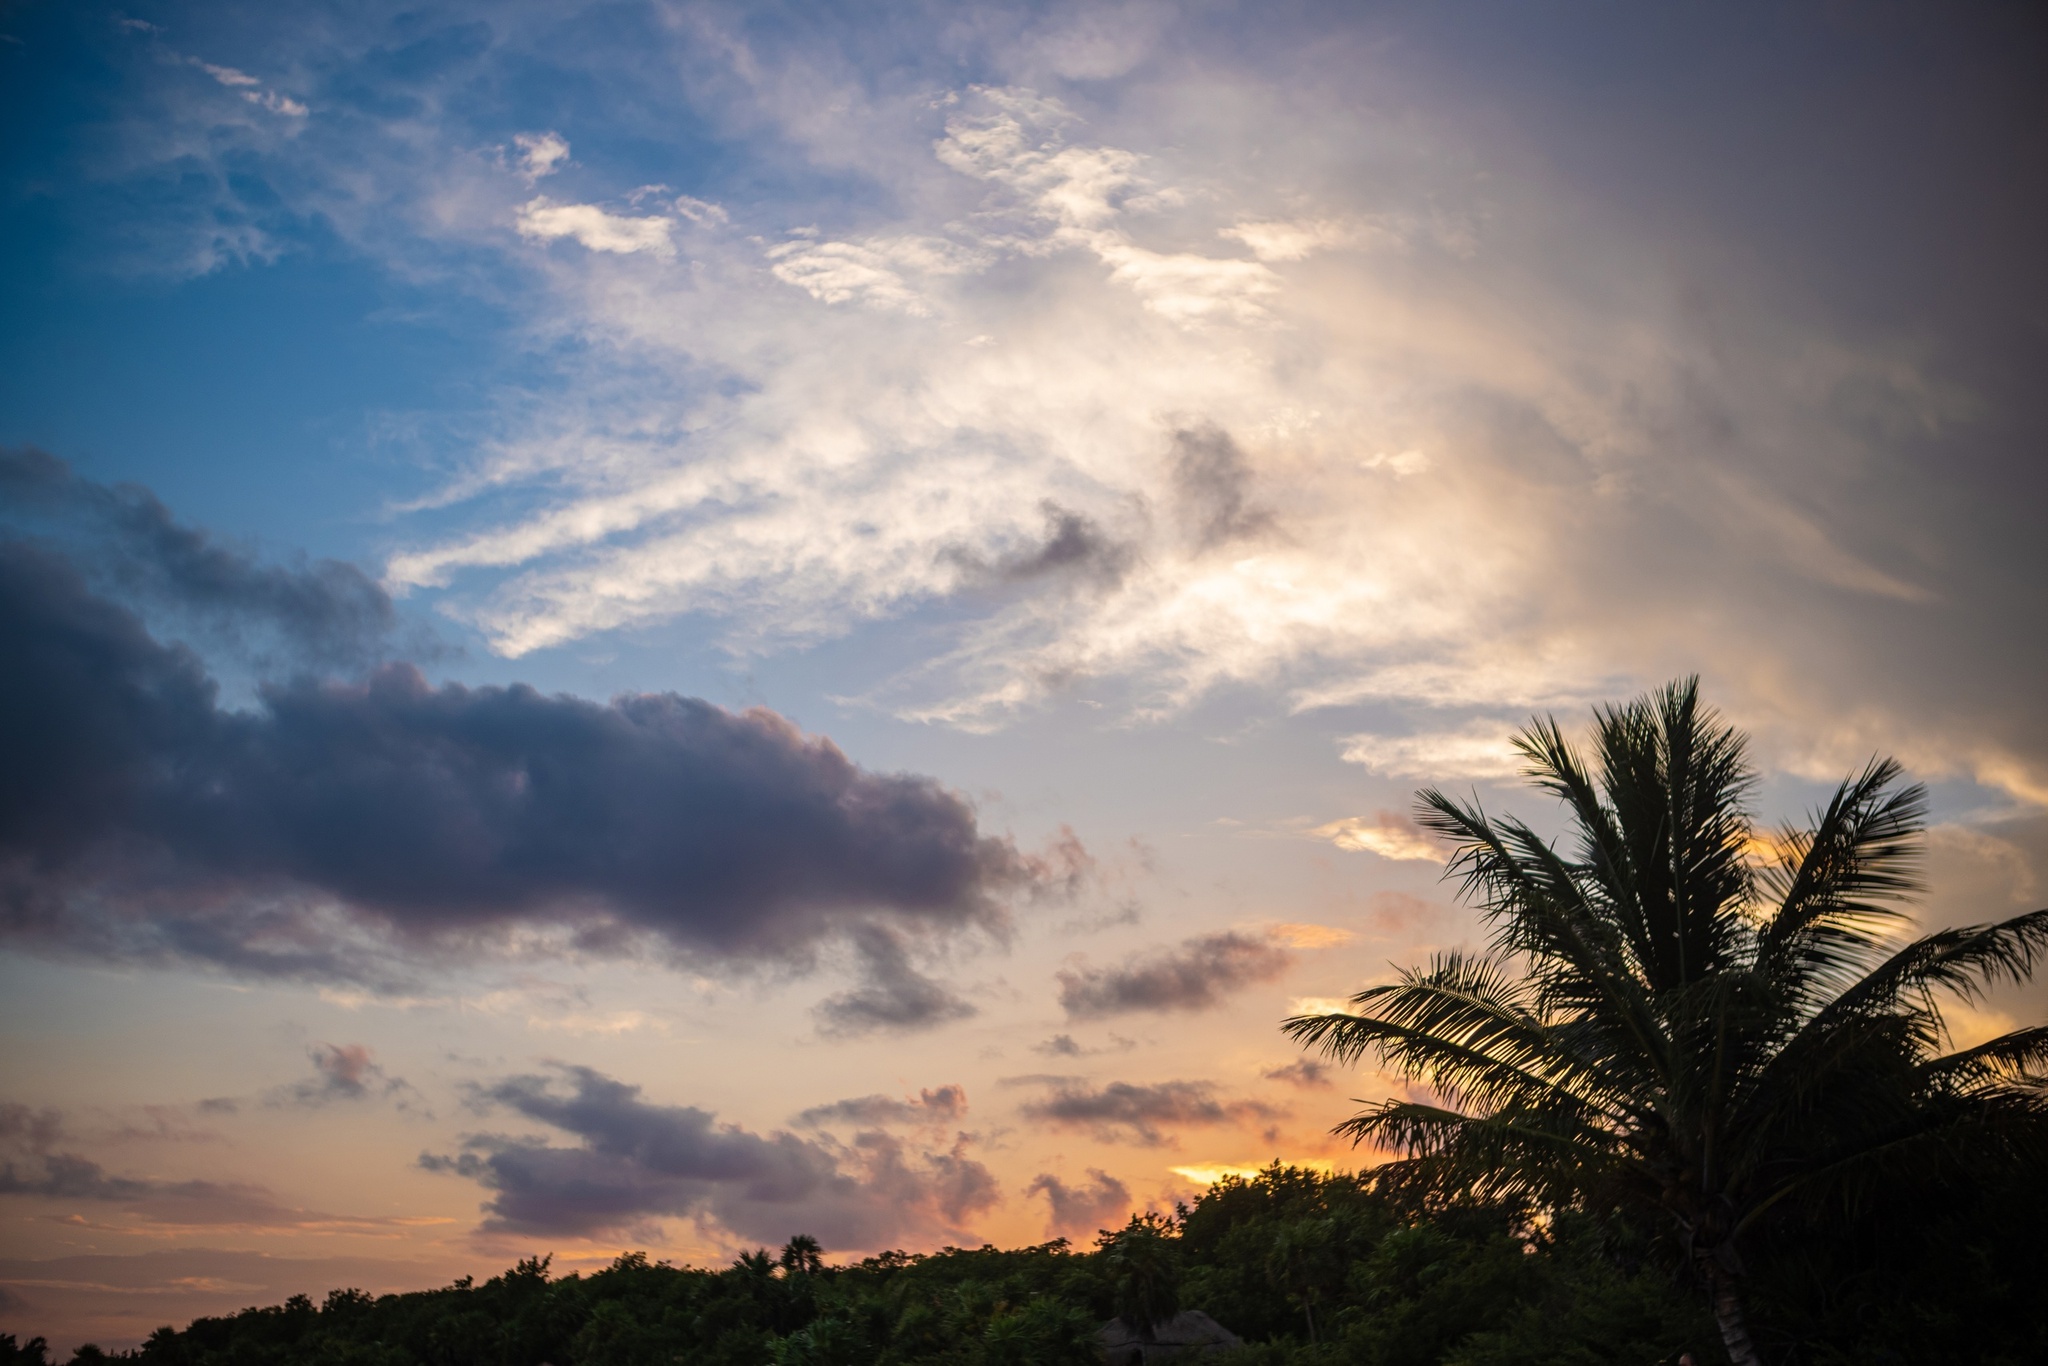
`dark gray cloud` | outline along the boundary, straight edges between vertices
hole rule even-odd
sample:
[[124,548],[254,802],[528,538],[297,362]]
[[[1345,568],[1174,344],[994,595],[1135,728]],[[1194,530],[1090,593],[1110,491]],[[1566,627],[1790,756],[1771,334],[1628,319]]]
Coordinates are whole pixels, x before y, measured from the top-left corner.
[[1270,527],[1272,513],[1257,507],[1251,501],[1251,471],[1239,447],[1228,432],[1210,423],[1174,432],[1172,478],[1183,526],[1200,549],[1208,549],[1251,536]]
[[585,1067],[561,1067],[553,1076],[517,1076],[477,1090],[478,1105],[503,1109],[577,1137],[581,1144],[569,1148],[531,1139],[478,1134],[457,1155],[422,1155],[422,1166],[475,1179],[495,1193],[485,1207],[484,1232],[574,1236],[633,1229],[662,1218],[708,1219],[746,1238],[772,1243],[806,1232],[841,1250],[875,1248],[904,1237],[957,1234],[959,1221],[994,1204],[999,1194],[988,1169],[965,1154],[963,1139],[940,1151],[919,1150],[880,1130],[866,1130],[845,1146],[779,1132],[765,1136],[725,1123],[700,1108],[650,1105],[634,1087]]
[[1326,1064],[1313,1059],[1304,1058],[1282,1066],[1264,1070],[1261,1075],[1268,1080],[1280,1081],[1303,1089],[1328,1089],[1333,1085],[1331,1068]]
[[1041,506],[1046,519],[1046,540],[1029,552],[994,566],[996,575],[1006,581],[1021,582],[1064,573],[1112,584],[1122,579],[1133,557],[1133,548],[1109,535],[1092,519],[1049,500]]
[[0,542],[0,753],[0,937],[111,956],[196,958],[251,972],[376,980],[381,944],[471,941],[521,924],[566,927],[584,947],[616,949],[648,937],[675,950],[739,958],[801,958],[824,939],[860,930],[871,983],[840,1003],[838,1018],[907,1025],[947,1017],[951,997],[907,974],[900,934],[1002,929],[1005,896],[1059,890],[1079,876],[1086,856],[1064,846],[1048,863],[980,832],[970,804],[926,777],[864,771],[831,744],[762,709],[737,714],[676,694],[624,695],[606,705],[513,687],[431,686],[411,665],[387,664],[359,683],[302,679],[263,687],[252,711],[224,711],[196,655],[155,641],[132,612],[92,592],[67,561],[22,540]]
[[861,985],[823,1000],[813,1009],[822,1032],[833,1035],[854,1036],[882,1031],[908,1031],[928,1028],[976,1014],[978,1009],[939,982],[918,972],[912,964],[902,935],[878,925],[866,925],[853,930],[851,937],[861,961]]
[[1048,1095],[1019,1107],[1026,1117],[1049,1125],[1086,1130],[1102,1142],[1135,1142],[1144,1146],[1165,1146],[1174,1143],[1171,1128],[1269,1123],[1287,1112],[1252,1100],[1219,1098],[1212,1082],[1179,1080],[1148,1084],[1113,1082],[1098,1088],[1070,1079],[1052,1079]]
[[1114,968],[1070,968],[1057,973],[1060,1003],[1071,1019],[1091,1019],[1132,1012],[1157,1011],[1200,1011],[1220,1004],[1226,995],[1245,986],[1278,978],[1292,962],[1292,954],[1268,939],[1232,931],[1188,939],[1176,948],[1133,957]]
[[1070,1186],[1052,1174],[1040,1173],[1027,1188],[1027,1195],[1046,1194],[1050,1207],[1048,1225],[1051,1231],[1061,1234],[1083,1234],[1119,1224],[1132,1207],[1132,1197],[1124,1183],[1100,1169],[1089,1168],[1087,1182]]
[[182,525],[149,490],[133,484],[109,486],[77,476],[63,461],[34,448],[0,448],[0,506],[9,522],[52,534],[74,544],[98,589],[168,612],[175,621],[260,654],[283,653],[295,662],[331,667],[359,665],[382,656],[399,622],[386,590],[355,566],[330,559],[285,566],[261,563],[251,551],[227,545],[203,530]]
[[935,1088],[921,1089],[917,1100],[907,1100],[878,1094],[841,1100],[809,1108],[796,1115],[794,1122],[805,1127],[823,1127],[838,1124],[849,1124],[873,1127],[895,1124],[951,1124],[965,1117],[968,1105],[964,1086],[948,1084]]

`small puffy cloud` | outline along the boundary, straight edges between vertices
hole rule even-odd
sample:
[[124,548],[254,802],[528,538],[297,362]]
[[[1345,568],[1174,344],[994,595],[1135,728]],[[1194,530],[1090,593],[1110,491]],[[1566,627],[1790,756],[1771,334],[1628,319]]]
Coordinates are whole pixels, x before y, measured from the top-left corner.
[[956,1083],[922,1089],[916,1099],[901,1099],[878,1094],[841,1100],[808,1108],[797,1115],[794,1122],[807,1127],[823,1127],[840,1124],[874,1127],[896,1124],[952,1124],[964,1118],[969,1108],[964,1088]]
[[1399,812],[1382,809],[1369,818],[1357,817],[1344,818],[1313,829],[1310,833],[1348,851],[1373,853],[1390,860],[1441,862],[1444,856],[1442,848],[1409,817]]
[[401,1109],[410,1109],[418,1094],[403,1078],[389,1076],[374,1059],[370,1048],[360,1044],[322,1044],[308,1050],[315,1076],[273,1090],[266,1099],[271,1105],[315,1108],[336,1102],[350,1102],[376,1098],[395,1099]]
[[1116,1034],[1109,1035],[1109,1043],[1100,1046],[1092,1047],[1079,1043],[1069,1034],[1061,1033],[1031,1046],[1033,1051],[1051,1057],[1082,1057],[1127,1052],[1136,1047],[1136,1041]]
[[1253,1100],[1220,1098],[1212,1082],[1179,1080],[1150,1084],[1112,1082],[1098,1088],[1072,1079],[1050,1078],[1048,1095],[1019,1107],[1026,1117],[1051,1126],[1084,1130],[1102,1142],[1133,1142],[1143,1146],[1172,1146],[1176,1141],[1171,1131],[1179,1127],[1266,1124],[1285,1115],[1284,1111]]
[[1086,1181],[1071,1186],[1053,1174],[1040,1173],[1025,1190],[1027,1195],[1046,1195],[1049,1205],[1048,1231],[1056,1235],[1081,1235],[1120,1224],[1133,1205],[1131,1193],[1123,1182],[1098,1168],[1088,1168]]
[[569,237],[590,251],[617,254],[649,253],[665,259],[674,255],[671,220],[661,217],[616,215],[594,204],[557,203],[542,195],[521,206],[515,222],[519,235],[542,242]]
[[536,180],[554,173],[570,156],[570,146],[566,139],[551,130],[538,134],[520,134],[515,136],[514,142],[520,152],[522,169],[529,180]]
[[1277,979],[1292,964],[1292,954],[1270,937],[1233,931],[1192,938],[1172,949],[1133,956],[1117,967],[1062,969],[1057,975],[1061,1005],[1071,1019],[1091,1019],[1132,1012],[1200,1011],[1219,1005],[1228,994],[1248,985]]
[[1314,1059],[1303,1058],[1285,1065],[1265,1070],[1260,1075],[1266,1079],[1280,1082],[1303,1089],[1315,1090],[1331,1088],[1332,1084],[1330,1066]]
[[741,1238],[774,1244],[805,1232],[836,1248],[871,1249],[913,1238],[962,1236],[961,1222],[1001,1198],[987,1167],[966,1155],[964,1139],[938,1151],[915,1148],[879,1130],[865,1131],[848,1146],[787,1133],[757,1134],[695,1107],[656,1105],[642,1098],[640,1089],[584,1067],[559,1067],[552,1076],[514,1076],[477,1090],[476,1104],[505,1110],[576,1137],[576,1146],[492,1135],[475,1135],[454,1155],[423,1154],[422,1167],[471,1178],[493,1192],[481,1230],[545,1237],[597,1237],[641,1228],[662,1217],[710,1220]]

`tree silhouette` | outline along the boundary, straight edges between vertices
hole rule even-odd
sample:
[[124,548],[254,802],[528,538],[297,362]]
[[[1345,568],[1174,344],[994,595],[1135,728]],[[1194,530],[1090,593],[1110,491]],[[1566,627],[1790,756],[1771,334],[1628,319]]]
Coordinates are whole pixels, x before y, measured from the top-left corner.
[[1995,980],[2024,981],[2048,943],[2048,910],[1894,943],[1914,875],[1926,799],[1885,759],[1844,782],[1808,827],[1757,840],[1746,806],[1753,780],[1742,737],[1699,703],[1696,679],[1597,714],[1591,767],[1547,719],[1517,737],[1529,778],[1564,804],[1574,840],[1563,852],[1528,826],[1427,789],[1417,797],[1423,823],[1455,846],[1450,868],[1494,928],[1488,952],[1449,952],[1351,998],[1352,1012],[1294,1017],[1283,1026],[1292,1037],[1346,1063],[1370,1053],[1433,1091],[1436,1100],[1388,1099],[1347,1120],[1337,1131],[1405,1153],[1379,1176],[1429,1192],[1529,1198],[1556,1208],[1640,1209],[1663,1221],[1709,1294],[1728,1354],[1740,1366],[1759,1362],[1744,1315],[1745,1248],[1770,1220],[1823,1220],[1984,1173],[2048,1159],[2048,1027],[2029,1027],[1950,1053],[1938,993],[1974,998]]

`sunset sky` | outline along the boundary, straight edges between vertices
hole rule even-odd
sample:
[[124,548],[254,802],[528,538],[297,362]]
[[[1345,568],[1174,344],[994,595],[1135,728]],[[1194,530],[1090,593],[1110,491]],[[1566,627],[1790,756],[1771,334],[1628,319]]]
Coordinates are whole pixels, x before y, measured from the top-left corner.
[[[1688,673],[1755,742],[1760,814],[1794,820],[1873,753],[1897,754],[1934,795],[1923,922],[1981,921],[2048,901],[2048,28],[2031,6],[1471,4],[30,3],[0,9],[0,1329],[124,1346],[159,1324],[331,1287],[419,1288],[547,1252],[567,1271],[634,1249],[701,1264],[808,1231],[831,1256],[1076,1237],[1264,1162],[1365,1163],[1327,1130],[1393,1081],[1305,1061],[1275,1026],[1484,932],[1408,815],[1415,788],[1436,783],[1546,823],[1547,802],[1518,786],[1507,736],[1535,712],[1582,727],[1592,707]],[[1957,1009],[1961,1036],[2044,1018],[2041,987]]]

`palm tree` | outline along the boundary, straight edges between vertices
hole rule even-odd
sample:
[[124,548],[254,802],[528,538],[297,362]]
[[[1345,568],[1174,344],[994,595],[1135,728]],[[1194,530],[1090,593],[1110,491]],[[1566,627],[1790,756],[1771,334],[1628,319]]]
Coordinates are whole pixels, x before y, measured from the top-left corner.
[[1347,1064],[1371,1053],[1433,1093],[1430,1099],[1388,1099],[1348,1119],[1337,1131],[1406,1154],[1378,1169],[1384,1179],[1438,1192],[1527,1199],[1548,1207],[1647,1211],[1670,1231],[1705,1288],[1735,1366],[1759,1363],[1744,1317],[1745,1247],[1773,1220],[1859,1210],[1916,1182],[1940,1183],[2048,1160],[2048,1025],[2026,1028],[1953,1052],[1936,994],[1974,998],[1996,980],[2024,981],[2048,945],[2048,910],[1895,942],[1912,890],[1926,799],[1891,760],[1876,761],[1841,785],[1810,826],[1758,840],[1745,806],[1753,781],[1742,737],[1699,702],[1696,678],[1596,714],[1594,767],[1584,762],[1551,719],[1533,722],[1516,740],[1530,779],[1563,802],[1575,838],[1564,852],[1517,819],[1496,819],[1433,788],[1417,795],[1421,821],[1455,847],[1449,869],[1494,928],[1487,952],[1449,952],[1351,998],[1352,1011],[1289,1018],[1289,1036]]

